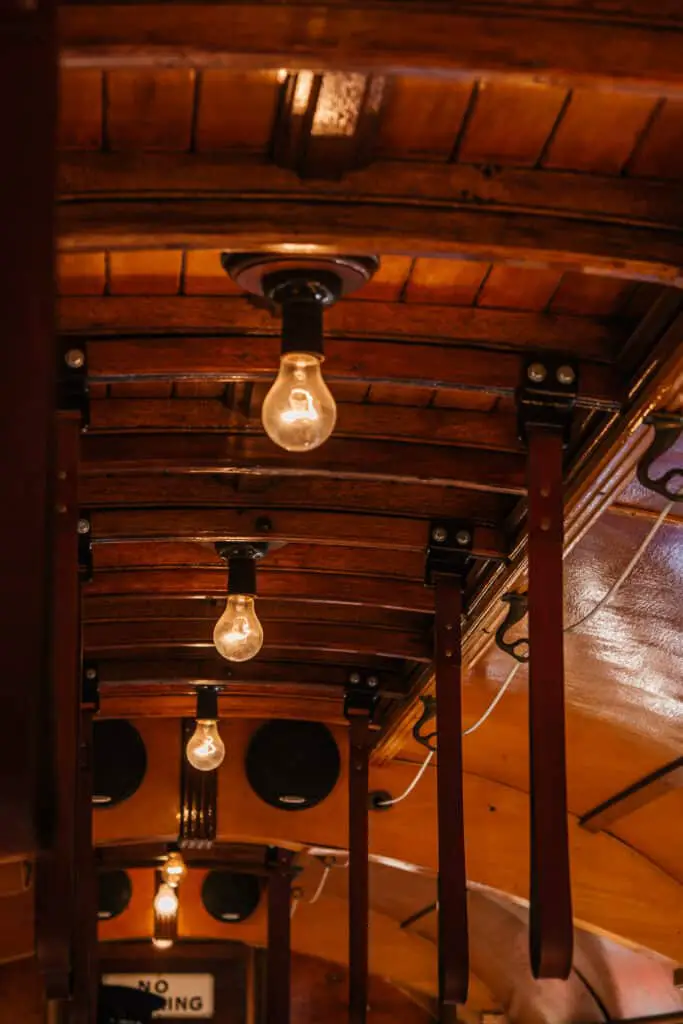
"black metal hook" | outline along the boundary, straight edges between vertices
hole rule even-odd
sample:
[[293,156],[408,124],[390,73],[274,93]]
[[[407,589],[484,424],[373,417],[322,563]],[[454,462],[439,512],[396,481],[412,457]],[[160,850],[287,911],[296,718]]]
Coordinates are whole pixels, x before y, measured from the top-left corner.
[[428,723],[436,717],[437,709],[437,702],[435,696],[430,695],[420,697],[423,707],[422,715],[416,723],[413,729],[413,736],[416,741],[434,753],[437,749],[437,730],[435,727],[432,732],[423,735],[422,730]]
[[[529,661],[529,643],[528,638],[519,638],[511,643],[505,640],[505,633],[523,619],[527,614],[528,609],[527,594],[518,592],[507,592],[501,599],[509,605],[506,617],[497,630],[495,636],[495,642],[499,648],[522,664]],[[525,648],[525,653],[517,653],[520,647]]]
[[[653,414],[645,419],[645,423],[654,427],[654,437],[649,447],[637,465],[637,479],[642,486],[665,497],[669,501],[678,502],[683,501],[683,467],[670,469],[658,478],[651,477],[650,471],[654,463],[675,445],[683,432],[683,416],[670,414]],[[670,490],[668,484],[678,476],[682,481],[677,490]]]

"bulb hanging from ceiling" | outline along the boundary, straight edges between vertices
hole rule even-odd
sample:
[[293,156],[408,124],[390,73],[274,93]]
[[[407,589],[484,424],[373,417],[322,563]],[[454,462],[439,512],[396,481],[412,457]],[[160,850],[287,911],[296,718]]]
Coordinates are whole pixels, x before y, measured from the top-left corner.
[[163,882],[176,889],[185,878],[187,874],[187,867],[183,858],[179,851],[173,850],[169,854],[161,869],[161,877]]
[[153,901],[154,927],[152,942],[155,947],[160,950],[172,948],[177,932],[177,919],[179,904],[179,899],[176,889],[162,880],[158,887]]
[[267,551],[266,545],[235,544],[217,544],[218,553],[228,562],[228,595],[225,609],[215,626],[213,634],[214,645],[221,656],[230,661],[241,662],[249,660],[256,656],[262,647],[264,638],[263,629],[255,610],[256,580],[255,559]]
[[186,746],[186,755],[189,762],[194,768],[200,771],[211,771],[217,769],[223,762],[225,755],[225,746],[218,732],[218,703],[217,698],[218,688],[211,686],[200,686],[197,690],[197,700],[196,727]]
[[281,357],[279,372],[262,405],[262,423],[270,439],[286,451],[301,452],[314,450],[328,439],[334,429],[337,414],[335,401],[322,376],[323,348],[323,312],[340,298],[368,281],[380,264],[376,257],[366,257],[263,254],[232,255],[223,253],[222,265],[237,284],[279,306],[282,314]]

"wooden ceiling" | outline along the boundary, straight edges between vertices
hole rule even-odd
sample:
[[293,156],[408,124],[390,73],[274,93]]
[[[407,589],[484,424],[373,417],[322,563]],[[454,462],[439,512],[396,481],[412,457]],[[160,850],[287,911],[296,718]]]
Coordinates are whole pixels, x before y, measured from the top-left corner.
[[[308,3],[179,7],[76,5],[60,9],[62,44],[58,236],[58,320],[64,348],[84,349],[90,386],[89,427],[82,439],[80,503],[92,526],[93,578],[84,588],[84,650],[99,663],[104,716],[173,717],[191,713],[194,682],[224,682],[226,717],[305,717],[341,722],[343,689],[354,670],[376,673],[382,693],[377,761],[422,756],[409,739],[417,700],[431,678],[433,596],[423,584],[431,518],[470,520],[478,559],[468,581],[466,660],[471,663],[465,717],[477,717],[510,667],[501,654],[486,653],[505,590],[525,585],[525,451],[518,438],[515,395],[529,356],[572,357],[579,361],[579,401],[566,472],[568,620],[599,597],[628,560],[657,501],[628,483],[648,437],[641,418],[654,407],[679,408],[683,363],[681,306],[683,126],[679,4],[625,0],[615,9],[559,2],[518,7],[504,0],[482,14],[480,5],[319,5],[316,32]],[[629,588],[596,634],[567,638],[570,810],[578,816],[680,752],[680,605],[670,596],[680,572],[678,515],[664,529],[643,567],[651,586]],[[243,296],[219,267],[221,250],[377,253],[382,264],[371,284],[327,313],[325,374],[339,405],[338,429],[326,445],[302,457],[281,452],[262,433],[259,408],[278,363],[280,319]],[[339,151],[321,178],[277,164],[289,73],[326,70],[332,95],[344,97],[344,74],[383,77],[369,160],[352,171],[353,147]],[[214,652],[210,636],[224,600],[225,574],[213,543],[233,536],[285,541],[259,567],[259,608],[266,644],[255,662],[230,666]],[[469,776],[526,793],[526,700],[516,687],[465,751]],[[683,881],[663,802],[616,827],[617,837],[678,882]],[[610,917],[614,933],[632,939],[639,908],[626,923]],[[678,950],[648,922],[653,948]]]

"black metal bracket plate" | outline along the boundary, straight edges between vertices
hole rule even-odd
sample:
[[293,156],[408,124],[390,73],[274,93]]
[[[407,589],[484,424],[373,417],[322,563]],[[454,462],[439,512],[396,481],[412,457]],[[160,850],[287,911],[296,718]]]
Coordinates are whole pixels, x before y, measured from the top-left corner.
[[79,575],[82,583],[91,582],[93,577],[92,527],[90,517],[87,512],[81,512],[77,523],[78,539],[78,557]]
[[57,400],[57,405],[60,410],[67,411],[73,410],[79,412],[81,417],[81,426],[84,430],[88,428],[90,419],[88,370],[86,349],[78,343],[70,344],[74,340],[66,337],[60,348],[58,365],[57,382],[58,391]]
[[415,724],[412,731],[413,737],[417,742],[433,752],[437,751],[437,743],[438,731],[434,727],[431,732],[426,733],[424,731],[429,722],[435,719],[437,712],[437,701],[435,696],[430,695],[420,697],[423,707],[421,716]]
[[345,690],[344,699],[344,715],[348,719],[362,715],[367,716],[372,722],[380,697],[376,676],[363,676],[359,673],[354,673],[353,676],[358,676],[358,680],[349,683]]
[[524,364],[520,385],[517,392],[519,438],[526,443],[528,427],[532,425],[561,431],[565,448],[569,444],[573,414],[578,392],[579,370],[578,363],[572,359],[544,353],[530,357]]
[[96,714],[99,710],[100,705],[99,692],[99,672],[97,663],[90,661],[84,661],[82,669],[81,692],[81,706],[91,710]]
[[[651,473],[654,463],[674,447],[683,433],[683,415],[660,413],[655,413],[645,418],[645,424],[654,426],[654,437],[649,447],[637,465],[637,479],[642,486],[664,497],[671,502],[683,502],[683,467],[669,469],[658,478],[652,478]],[[680,479],[677,490],[669,489],[670,484],[676,478]]]
[[449,519],[435,519],[430,522],[425,571],[425,585],[432,586],[435,574],[460,576],[464,580],[475,556],[472,552],[473,538],[473,525],[468,521]]

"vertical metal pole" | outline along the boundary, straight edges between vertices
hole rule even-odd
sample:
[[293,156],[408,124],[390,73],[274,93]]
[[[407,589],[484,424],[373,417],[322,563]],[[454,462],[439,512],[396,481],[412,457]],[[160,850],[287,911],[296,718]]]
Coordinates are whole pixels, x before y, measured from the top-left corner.
[[266,1024],[289,1024],[290,1013],[291,929],[290,925],[291,903],[291,867],[292,855],[291,851],[275,847],[271,852],[271,871],[268,884],[268,939],[266,973]]
[[3,155],[0,165],[0,223],[3,229],[0,280],[0,308],[2,312],[2,370],[0,374],[0,477],[2,481],[2,528],[0,532],[0,697],[13,716],[0,746],[0,858],[33,856],[42,841],[38,816],[38,797],[45,765],[40,761],[51,723],[39,717],[44,707],[43,687],[49,678],[49,535],[52,523],[52,450],[56,388],[53,234],[55,199],[57,68],[54,0],[5,0],[0,6],[0,89],[3,99],[0,121]]
[[96,705],[83,703],[80,714],[79,775],[77,793],[76,885],[75,914],[77,925],[74,936],[74,989],[70,1012],[69,1024],[91,1024],[96,1019],[98,986],[97,885],[95,858],[92,839],[93,740],[93,714],[96,710]]
[[367,1012],[368,982],[368,957],[369,943],[368,936],[369,874],[368,783],[369,737],[370,715],[368,711],[349,712],[349,1018],[350,1024],[365,1024]]
[[530,952],[534,976],[541,978],[568,978],[572,962],[573,930],[568,843],[564,699],[563,620],[563,437],[561,430],[528,423],[529,584],[528,593],[529,643],[529,699],[531,814]]
[[438,907],[439,1024],[450,1024],[456,1020],[457,1004],[467,1002],[469,967],[466,865],[465,856],[462,747],[461,670],[461,624],[463,577],[454,573],[446,575],[435,574],[435,685],[437,705],[438,752],[437,769],[438,831]]

